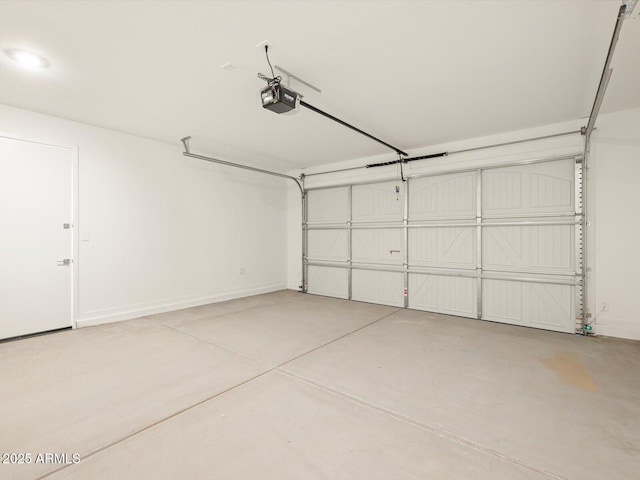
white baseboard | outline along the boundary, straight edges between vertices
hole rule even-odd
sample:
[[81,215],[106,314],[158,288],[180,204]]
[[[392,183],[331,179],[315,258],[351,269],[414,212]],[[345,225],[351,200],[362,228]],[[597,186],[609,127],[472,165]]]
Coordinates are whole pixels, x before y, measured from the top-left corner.
[[636,320],[607,318],[603,318],[602,320],[598,320],[595,326],[595,333],[598,335],[636,340],[640,340],[640,319]]
[[238,291],[226,292],[222,294],[204,297],[184,299],[177,301],[174,299],[150,305],[141,306],[125,307],[98,312],[94,312],[87,314],[82,318],[77,321],[77,327],[83,327],[134,319],[150,315],[162,313],[219,302],[250,296],[268,293],[286,289],[287,287],[285,283],[275,283]]

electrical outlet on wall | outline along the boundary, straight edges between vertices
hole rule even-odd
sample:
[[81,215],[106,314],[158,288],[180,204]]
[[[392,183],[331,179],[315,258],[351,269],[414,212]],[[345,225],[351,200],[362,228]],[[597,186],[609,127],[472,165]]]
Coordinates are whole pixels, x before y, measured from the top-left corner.
[[240,275],[245,275],[246,273],[246,268],[244,267],[240,267],[239,272]]
[[602,309],[601,311],[604,312],[609,312],[609,303],[607,302],[603,302]]

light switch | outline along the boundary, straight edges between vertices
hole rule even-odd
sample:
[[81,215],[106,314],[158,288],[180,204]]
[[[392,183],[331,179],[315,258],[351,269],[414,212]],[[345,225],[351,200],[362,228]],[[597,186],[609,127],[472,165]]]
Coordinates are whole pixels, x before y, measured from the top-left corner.
[[90,239],[90,232],[88,231],[81,231],[80,234],[80,240],[86,242],[88,242]]

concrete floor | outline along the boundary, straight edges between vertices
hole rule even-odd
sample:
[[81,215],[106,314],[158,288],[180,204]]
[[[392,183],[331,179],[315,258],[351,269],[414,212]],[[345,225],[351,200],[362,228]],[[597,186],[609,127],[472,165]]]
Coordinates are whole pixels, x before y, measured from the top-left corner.
[[[32,453],[32,464],[0,465],[0,479],[320,479],[580,479],[639,479],[640,472],[640,343],[614,339],[581,337],[284,291],[122,322],[0,344],[0,453]],[[79,464],[36,462],[38,453],[80,454]]]

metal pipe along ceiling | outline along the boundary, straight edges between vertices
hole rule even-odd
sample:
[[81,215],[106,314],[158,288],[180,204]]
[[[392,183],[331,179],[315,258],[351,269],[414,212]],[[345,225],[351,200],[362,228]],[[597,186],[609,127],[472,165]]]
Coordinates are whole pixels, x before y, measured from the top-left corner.
[[613,70],[610,67],[618,40],[627,9],[627,5],[625,2],[619,9],[617,18],[609,48],[600,80],[596,96],[590,115],[588,123],[584,132],[587,138],[587,143],[595,126],[595,122],[597,117]]
[[303,188],[298,179],[292,176],[280,173],[258,168],[222,160],[211,157],[190,153],[189,142],[191,138],[190,136],[181,139],[185,149],[182,155],[189,157],[224,165],[269,175],[289,179],[295,182],[303,196],[304,193]]

